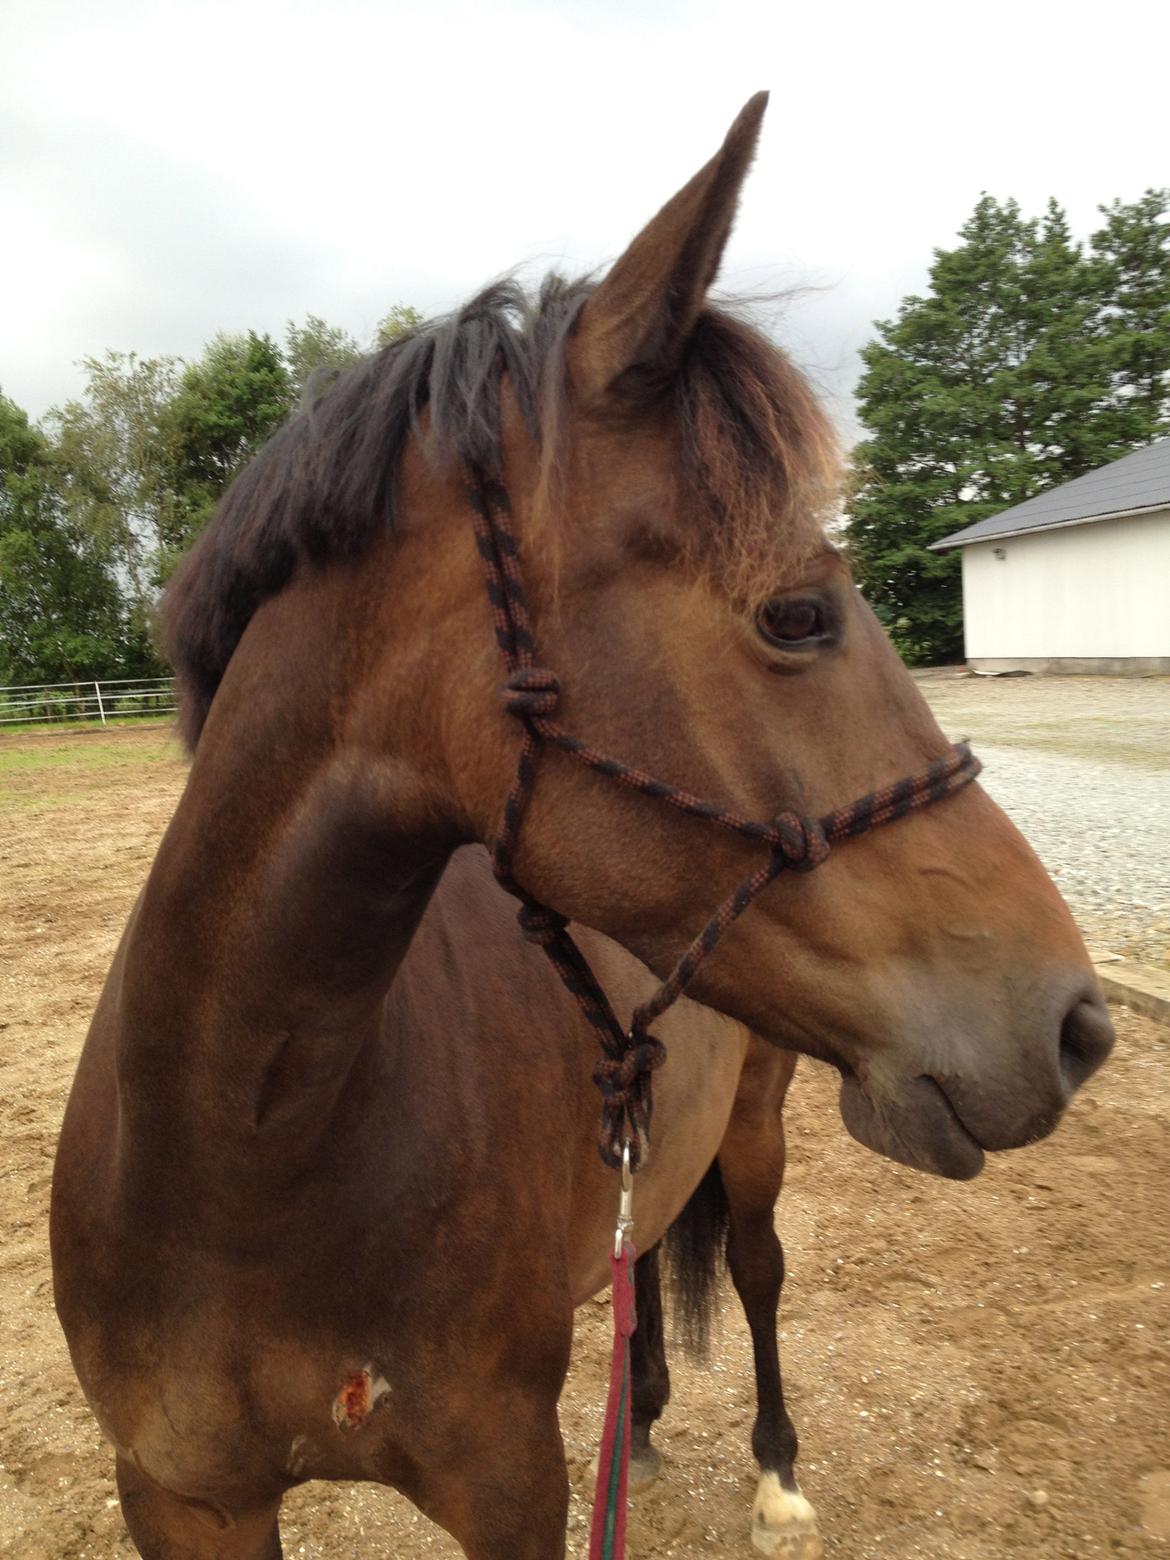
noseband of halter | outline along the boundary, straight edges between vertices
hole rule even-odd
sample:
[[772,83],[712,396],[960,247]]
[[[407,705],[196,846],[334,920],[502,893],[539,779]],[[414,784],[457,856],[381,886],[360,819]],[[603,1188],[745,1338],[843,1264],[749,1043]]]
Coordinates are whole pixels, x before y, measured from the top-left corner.
[[[500,694],[504,709],[521,723],[523,734],[515,778],[506,799],[501,827],[491,851],[497,881],[522,902],[517,918],[526,937],[542,947],[598,1035],[602,1053],[593,1075],[603,1097],[599,1146],[604,1162],[615,1169],[621,1165],[623,1143],[628,1141],[635,1169],[642,1159],[652,1111],[651,1074],[666,1058],[665,1046],[650,1032],[650,1025],[677,1000],[725,931],[775,878],[786,870],[811,871],[828,857],[830,848],[952,795],[975,779],[982,766],[966,744],[959,744],[928,767],[816,819],[786,812],[765,823],[746,819],[602,753],[565,730],[555,719],[561,687],[554,673],[538,665],[507,492],[502,484],[470,469],[466,487],[497,640],[508,674]],[[661,984],[634,1012],[628,1030],[619,1023],[607,997],[567,929],[567,918],[534,898],[514,879],[513,862],[525,810],[532,794],[542,742],[553,745],[579,763],[627,787],[769,848],[766,858],[725,898]]]

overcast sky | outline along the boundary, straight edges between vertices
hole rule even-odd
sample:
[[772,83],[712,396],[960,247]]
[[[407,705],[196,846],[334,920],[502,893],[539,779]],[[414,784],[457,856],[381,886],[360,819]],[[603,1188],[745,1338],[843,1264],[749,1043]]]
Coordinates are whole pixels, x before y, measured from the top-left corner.
[[78,358],[110,348],[193,357],[217,330],[281,331],[311,311],[365,339],[395,302],[438,313],[518,262],[529,274],[600,267],[713,151],[745,98],[763,86],[773,92],[761,146],[722,277],[733,291],[809,288],[776,322],[776,332],[824,388],[847,432],[857,350],[906,293],[922,288],[933,245],[947,246],[983,189],[1036,210],[1054,193],[1081,235],[1093,228],[1096,204],[1170,182],[1170,5],[1160,3],[868,3],[798,4],[786,0],[449,0],[0,0],[0,387],[36,416],[79,389]]

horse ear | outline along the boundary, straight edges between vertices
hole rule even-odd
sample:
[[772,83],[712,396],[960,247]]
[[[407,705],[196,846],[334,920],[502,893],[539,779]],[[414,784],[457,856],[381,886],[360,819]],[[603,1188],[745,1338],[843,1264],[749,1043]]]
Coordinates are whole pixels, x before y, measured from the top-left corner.
[[631,244],[585,304],[571,349],[570,366],[573,383],[588,405],[610,394],[624,377],[630,390],[665,382],[673,373],[717,272],[735,215],[740,191],[753,157],[769,93],[761,91],[749,100],[733,124],[718,152],[659,212]]

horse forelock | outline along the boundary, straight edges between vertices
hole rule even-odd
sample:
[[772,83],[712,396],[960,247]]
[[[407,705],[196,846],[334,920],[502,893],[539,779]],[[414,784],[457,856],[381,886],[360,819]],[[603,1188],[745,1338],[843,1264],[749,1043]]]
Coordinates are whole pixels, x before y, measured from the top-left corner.
[[[511,278],[490,286],[456,314],[424,326],[357,365],[287,423],[236,478],[166,591],[159,611],[162,645],[180,680],[182,734],[193,749],[222,676],[251,618],[263,602],[284,588],[298,569],[358,557],[398,522],[397,476],[406,443],[414,438],[435,470],[471,465],[502,478],[500,384],[505,376],[521,417],[541,451],[542,482],[553,491],[570,413],[565,349],[592,284],[549,276],[533,299]],[[727,589],[747,604],[760,600],[823,543],[823,517],[839,468],[830,424],[805,379],[780,350],[750,324],[713,308],[701,316],[671,386],[685,470],[705,516],[693,548],[700,564],[718,571]]]
[[805,563],[825,546],[825,521],[839,494],[842,468],[837,433],[804,375],[779,348],[743,319],[712,308],[703,313],[692,336],[677,386],[680,434],[689,483],[703,501],[707,522],[697,543],[701,558],[716,571],[725,590],[749,610],[798,576]]

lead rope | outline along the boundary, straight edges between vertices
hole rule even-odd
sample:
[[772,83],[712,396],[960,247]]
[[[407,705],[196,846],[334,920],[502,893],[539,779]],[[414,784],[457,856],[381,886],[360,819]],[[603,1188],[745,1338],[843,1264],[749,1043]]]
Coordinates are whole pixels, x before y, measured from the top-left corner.
[[631,1421],[631,1337],[637,1326],[634,1271],[637,1253],[629,1237],[633,1226],[632,1205],[633,1179],[629,1143],[623,1145],[621,1196],[613,1250],[610,1255],[612,1300],[614,1327],[609,1386],[599,1451],[590,1534],[589,1560],[623,1560],[625,1549]]
[[[651,1076],[667,1053],[648,1027],[677,1000],[725,931],[782,871],[810,871],[826,858],[831,847],[949,796],[975,779],[982,766],[964,743],[925,769],[814,820],[786,811],[767,823],[746,819],[610,757],[570,734],[555,719],[561,685],[553,672],[538,665],[507,493],[503,485],[469,468],[467,492],[497,640],[508,673],[501,695],[505,710],[522,724],[523,734],[515,777],[505,801],[501,827],[492,847],[493,870],[500,884],[521,901],[518,919],[525,936],[541,946],[597,1034],[603,1053],[592,1075],[603,1096],[599,1146],[605,1164],[622,1170],[622,1193],[611,1263],[614,1341],[591,1530],[589,1560],[624,1560],[630,1431],[630,1338],[636,1326],[631,1176],[643,1161],[652,1112]],[[522,821],[533,791],[542,743],[550,743],[582,765],[682,811],[769,847],[769,855],[722,903],[650,997],[635,1009],[628,1030],[621,1026],[606,995],[567,929],[567,918],[534,898],[514,877],[513,862]]]

